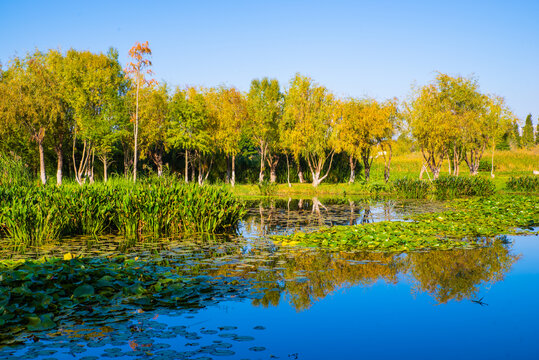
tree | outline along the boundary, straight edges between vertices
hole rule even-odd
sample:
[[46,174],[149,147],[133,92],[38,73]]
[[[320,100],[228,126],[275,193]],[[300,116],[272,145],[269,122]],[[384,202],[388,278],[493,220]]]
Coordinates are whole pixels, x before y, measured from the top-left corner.
[[170,104],[170,115],[171,123],[168,137],[168,141],[171,146],[184,149],[186,153],[185,172],[186,183],[188,180],[188,164],[191,163],[192,174],[191,179],[195,182],[195,169],[198,169],[198,182],[201,186],[208,177],[212,167],[213,161],[213,156],[216,149],[215,144],[215,130],[217,127],[215,121],[215,117],[210,116],[206,96],[207,91],[191,87],[184,90],[176,89]]
[[373,99],[365,99],[361,100],[352,98],[340,103],[340,116],[335,128],[335,149],[339,152],[344,151],[349,155],[350,169],[350,183],[354,183],[356,161],[361,160],[364,166],[365,180],[369,180],[371,167],[374,157],[372,153],[375,146],[380,145],[386,163],[385,170],[385,177],[387,182],[389,179],[389,169],[391,158],[391,141],[394,131],[394,114],[396,114],[396,104],[391,101],[380,103]]
[[536,124],[535,139],[535,144],[539,144],[539,120],[537,126]]
[[135,84],[136,91],[135,95],[134,138],[134,153],[133,176],[133,181],[136,182],[137,172],[138,148],[139,114],[139,92],[141,87],[149,83],[145,78],[145,74],[151,75],[153,73],[149,68],[152,64],[148,58],[152,53],[147,41],[144,43],[137,43],[129,50],[129,56],[135,61],[129,63],[127,66],[126,73],[131,76]]
[[[101,159],[106,159],[110,150],[111,144],[117,136],[117,132],[122,115],[121,97],[125,94],[126,82],[119,64],[116,51],[111,49],[108,54],[96,54],[86,51],[82,52],[71,49],[66,54],[62,77],[65,96],[72,109],[74,118],[73,131],[73,163],[76,181],[80,184],[84,183],[87,178],[92,182],[94,181],[94,166],[96,151]],[[81,145],[82,149],[79,161],[76,154]],[[105,174],[108,162],[104,161]]]
[[[312,183],[315,188],[329,175],[335,151],[332,147],[333,126],[336,118],[336,109],[334,97],[326,88],[315,83],[310,78],[298,74],[292,79],[285,99],[282,127],[282,138],[283,144],[293,155],[297,162],[302,155],[306,160],[312,175]],[[328,159],[330,160],[325,175],[321,174]]]
[[3,75],[1,94],[1,114],[0,119],[2,127],[14,131],[23,131],[33,141],[37,144],[39,156],[39,171],[42,184],[46,183],[44,144],[46,134],[57,117],[61,116],[62,108],[59,97],[55,91],[56,87],[44,54],[36,50],[35,54],[29,54],[24,58],[15,57],[12,61],[8,70]]
[[476,80],[472,78],[454,77],[439,73],[432,84],[426,86],[418,90],[407,107],[407,114],[413,134],[421,148],[425,161],[433,173],[434,179],[438,177],[441,164],[445,156],[450,154],[453,158],[453,173],[458,176],[460,160],[464,159],[472,175],[477,174],[481,158],[491,138],[493,122],[487,115],[489,102],[487,98],[479,92],[479,88]]
[[410,101],[405,106],[405,115],[411,129],[413,137],[421,150],[424,161],[433,174],[434,179],[438,178],[442,162],[448,151],[451,139],[447,136],[452,132],[452,124],[445,120],[451,116],[450,110],[444,107],[441,101],[439,94],[435,85],[431,84],[416,90]]
[[496,146],[496,144],[505,133],[511,129],[511,124],[515,117],[505,104],[505,100],[503,98],[491,95],[493,96],[485,96],[486,106],[486,110],[485,117],[487,129],[488,139],[491,145],[491,177],[494,177],[494,153]]
[[227,175],[226,182],[234,186],[235,184],[235,160],[236,156],[240,151],[240,143],[244,126],[247,115],[246,100],[243,94],[233,87],[231,88],[221,87],[217,89],[211,89],[207,93],[206,97],[211,118],[215,118],[217,127],[215,135],[216,144],[219,144],[219,150],[223,152],[226,156],[227,168]]
[[169,107],[168,90],[166,84],[160,86],[154,84],[140,90],[140,102],[142,105],[140,112],[141,127],[140,125],[140,146],[143,156],[149,157],[157,167],[158,176],[162,176],[163,172],[163,157],[166,146],[166,141],[169,124]]
[[521,143],[522,141],[522,146],[528,148],[533,147],[534,143],[535,143],[534,138],[534,134],[532,120],[532,116],[533,115],[529,114],[526,118],[524,128],[523,126],[522,136]]
[[278,81],[274,79],[263,78],[262,80],[256,79],[252,80],[249,92],[247,96],[248,122],[249,132],[252,143],[257,146],[260,157],[260,162],[259,183],[263,182],[266,160],[270,168],[270,182],[276,182],[276,168],[279,158],[277,153],[279,148],[279,123],[282,112],[282,107],[283,95],[280,91],[280,87]]

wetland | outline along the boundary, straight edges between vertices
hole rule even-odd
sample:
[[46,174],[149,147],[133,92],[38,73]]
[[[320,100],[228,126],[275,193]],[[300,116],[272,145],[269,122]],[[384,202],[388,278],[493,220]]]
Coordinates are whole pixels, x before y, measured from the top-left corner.
[[536,358],[539,353],[534,335],[539,313],[535,305],[539,289],[539,248],[536,227],[528,226],[538,217],[533,202],[519,229],[481,236],[480,246],[445,250],[399,251],[375,251],[346,247],[329,248],[299,244],[280,245],[276,238],[300,233],[311,234],[348,226],[366,227],[389,223],[411,223],[414,218],[422,218],[448,211],[447,203],[439,201],[359,198],[310,198],[301,199],[267,199],[246,202],[246,214],[229,235],[189,234],[135,240],[112,234],[75,237],[28,249],[23,255],[3,252],[2,275],[0,305],[15,316],[2,317],[0,358],[35,359],[161,358],[166,359],[265,359],[442,358]]

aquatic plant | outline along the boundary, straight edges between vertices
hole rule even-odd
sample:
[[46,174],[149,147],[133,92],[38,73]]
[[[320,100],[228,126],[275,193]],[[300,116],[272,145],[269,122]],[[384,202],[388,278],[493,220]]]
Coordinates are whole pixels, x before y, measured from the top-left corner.
[[258,187],[260,192],[262,196],[274,196],[277,191],[277,183],[268,181],[269,180],[265,180],[263,181],[258,183]]
[[22,251],[29,246],[39,246],[50,240],[58,239],[64,236],[81,235],[90,235],[97,236],[103,233],[119,233],[128,238],[140,238],[144,236],[167,236],[184,232],[199,232],[214,233],[225,232],[233,229],[244,213],[244,205],[225,189],[216,187],[191,185],[171,181],[110,186],[103,184],[97,184],[82,186],[75,185],[58,187],[48,186],[42,187],[24,186],[0,187],[0,223],[12,246],[18,251]]
[[495,193],[495,184],[489,179],[478,176],[468,177],[446,176],[442,176],[433,181],[433,191],[435,196],[440,199],[447,199],[464,196],[489,196]]
[[426,198],[430,190],[431,186],[429,182],[417,179],[405,177],[395,180],[393,183],[393,187],[398,196],[406,198],[415,199],[421,199]]
[[507,183],[506,182],[506,187],[508,190],[526,192],[539,192],[539,176],[522,176],[520,177],[511,177]]
[[150,259],[140,260],[119,256],[112,258],[77,258],[67,253],[63,259],[56,258],[36,260],[0,260],[0,329],[9,329],[48,330],[57,326],[56,321],[69,316],[106,317],[117,311],[126,312],[126,306],[133,305],[140,307],[156,306],[185,307],[199,307],[210,301],[242,291],[247,286],[237,280],[216,279],[200,276],[182,276],[180,269],[159,259]]
[[498,235],[520,232],[516,229],[528,228],[539,225],[539,199],[533,197],[513,196],[507,197],[477,198],[459,199],[449,202],[450,210],[442,212],[414,215],[407,221],[382,222],[350,226],[337,226],[329,228],[323,228],[311,233],[298,232],[287,236],[273,236],[276,243],[286,246],[294,246],[298,245],[324,247],[336,249],[359,249],[369,251],[398,252],[433,250],[467,249],[481,247],[490,241],[489,239]]

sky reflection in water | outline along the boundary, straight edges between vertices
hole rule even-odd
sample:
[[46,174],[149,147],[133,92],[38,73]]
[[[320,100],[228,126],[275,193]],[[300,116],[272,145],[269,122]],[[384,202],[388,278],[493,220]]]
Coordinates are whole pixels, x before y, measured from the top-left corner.
[[[106,358],[219,358],[284,359],[431,358],[493,359],[504,358],[537,359],[539,354],[536,338],[539,311],[536,300],[539,296],[539,242],[537,236],[510,237],[505,241],[494,241],[492,246],[482,249],[390,255],[375,253],[331,253],[308,249],[277,249],[264,236],[316,228],[321,226],[401,219],[412,212],[437,210],[441,205],[410,202],[359,200],[354,201],[309,199],[302,202],[295,200],[272,201],[255,205],[240,226],[241,242],[216,243],[208,246],[155,243],[151,246],[165,257],[184,265],[187,270],[229,280],[250,281],[250,290],[232,293],[229,299],[201,305],[200,309],[156,309],[146,312],[131,311],[129,318],[95,324],[73,324],[60,336],[50,339],[40,333],[38,342],[28,342],[18,350],[7,348],[0,350],[0,357],[71,359],[96,356]],[[147,247],[136,250],[141,254],[149,252]],[[52,253],[66,250],[50,248]]]

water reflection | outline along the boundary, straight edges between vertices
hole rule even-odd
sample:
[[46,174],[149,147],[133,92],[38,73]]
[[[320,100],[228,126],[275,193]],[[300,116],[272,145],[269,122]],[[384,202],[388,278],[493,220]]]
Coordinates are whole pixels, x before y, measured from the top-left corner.
[[278,305],[280,301],[289,301],[298,311],[308,309],[313,304],[340,289],[358,285],[369,286],[379,281],[389,284],[395,284],[400,281],[406,281],[412,283],[412,293],[426,293],[432,296],[438,304],[453,300],[471,299],[478,294],[481,288],[487,284],[502,280],[504,276],[519,257],[512,254],[510,246],[499,240],[493,240],[485,248],[470,250],[440,251],[406,254],[360,253],[334,253],[301,249],[279,254],[263,266],[246,266],[242,264],[226,264],[209,273],[213,276],[231,276],[255,279],[254,287],[259,290],[260,296],[253,300],[253,304],[263,306]]
[[249,203],[250,208],[245,218],[240,224],[239,233],[245,237],[257,237],[275,234],[291,233],[300,230],[306,231],[314,230],[322,226],[349,225],[364,224],[379,221],[385,221],[400,220],[412,214],[434,211],[440,211],[444,209],[442,203],[409,200],[405,201],[390,199],[350,198],[326,198],[315,197],[307,199],[268,199]]

